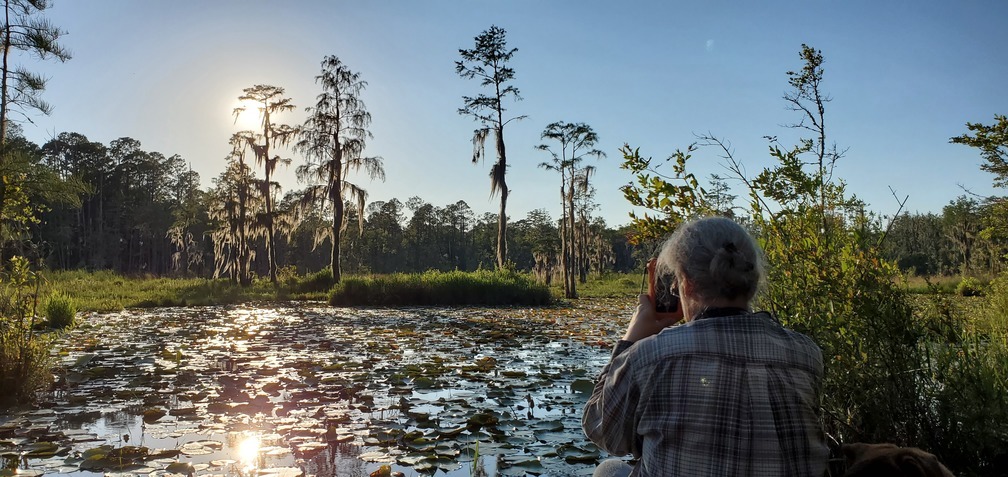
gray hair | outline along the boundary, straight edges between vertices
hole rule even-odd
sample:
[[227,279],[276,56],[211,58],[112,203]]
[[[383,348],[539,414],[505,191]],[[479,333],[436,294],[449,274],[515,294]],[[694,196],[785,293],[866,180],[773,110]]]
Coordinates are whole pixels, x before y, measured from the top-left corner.
[[694,220],[681,224],[663,245],[658,257],[658,273],[672,273],[680,280],[685,276],[693,286],[700,298],[706,301],[722,299],[734,300],[743,296],[749,302],[754,297],[764,278],[764,268],[762,251],[748,232],[733,220],[723,217],[709,217]]

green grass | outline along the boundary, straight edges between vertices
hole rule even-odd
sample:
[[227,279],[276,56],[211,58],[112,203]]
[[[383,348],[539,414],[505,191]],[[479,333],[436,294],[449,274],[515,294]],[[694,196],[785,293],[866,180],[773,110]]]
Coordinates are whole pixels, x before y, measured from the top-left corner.
[[[592,298],[628,298],[635,301],[637,296],[641,291],[642,273],[608,273],[601,276],[595,276],[589,277],[586,283],[578,283],[576,289],[579,297]],[[559,297],[563,295],[562,283],[555,283],[552,288]]]
[[72,298],[65,292],[58,291],[50,295],[46,303],[44,312],[47,320],[50,327],[57,328],[66,328],[73,325],[75,316],[77,311],[77,307]]
[[943,294],[962,294],[972,288],[979,287],[982,295],[982,290],[988,286],[990,282],[990,277],[977,277],[969,276],[965,277],[957,275],[944,275],[940,276],[904,276],[902,285],[905,291],[912,294],[930,294],[936,291]]
[[553,302],[549,289],[535,283],[524,273],[483,271],[471,272],[428,272],[420,274],[398,274],[371,276],[345,276],[344,281],[333,290],[331,274],[327,271],[300,276],[285,274],[276,286],[264,279],[257,279],[251,286],[241,287],[226,279],[129,277],[110,272],[61,271],[46,273],[47,282],[43,294],[65,294],[80,311],[110,312],[130,308],[217,305],[238,303],[301,300],[325,301],[337,296],[346,297],[335,299],[341,305],[444,305],[467,304],[492,305],[545,305]]
[[338,306],[376,305],[385,306],[418,305],[519,305],[536,306],[547,305],[553,302],[552,294],[546,286],[535,283],[528,275],[509,271],[491,271],[482,270],[473,272],[454,271],[450,272],[429,271],[422,273],[401,273],[382,275],[347,277],[333,288],[329,303]]
[[90,272],[80,271],[62,271],[46,273],[48,290],[54,293],[64,293],[72,299],[78,310],[103,312],[142,307],[215,305],[258,301],[301,300],[308,299],[325,300],[327,290],[315,291],[303,285],[301,278],[288,284],[274,285],[267,280],[258,279],[250,287],[241,287],[226,279],[131,277],[127,277],[107,271]]

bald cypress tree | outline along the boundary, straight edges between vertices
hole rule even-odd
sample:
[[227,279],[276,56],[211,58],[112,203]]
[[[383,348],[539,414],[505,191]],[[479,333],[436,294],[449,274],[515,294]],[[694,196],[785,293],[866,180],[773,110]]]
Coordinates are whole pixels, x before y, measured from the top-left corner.
[[496,254],[498,269],[507,263],[506,231],[507,227],[506,207],[509,190],[506,181],[507,164],[504,137],[504,126],[514,120],[523,119],[524,115],[505,119],[505,99],[521,100],[519,90],[509,82],[515,78],[515,71],[508,64],[518,48],[507,48],[505,29],[492,26],[475,38],[474,49],[459,49],[462,60],[456,62],[456,71],[462,78],[479,80],[481,86],[489,90],[490,94],[482,93],[472,97],[463,96],[464,106],[458,109],[459,114],[471,117],[480,124],[473,134],[474,153],[472,159],[473,163],[478,163],[485,155],[485,142],[492,131],[495,139],[497,160],[491,168],[491,196],[500,193],[500,211],[498,217],[497,247]]

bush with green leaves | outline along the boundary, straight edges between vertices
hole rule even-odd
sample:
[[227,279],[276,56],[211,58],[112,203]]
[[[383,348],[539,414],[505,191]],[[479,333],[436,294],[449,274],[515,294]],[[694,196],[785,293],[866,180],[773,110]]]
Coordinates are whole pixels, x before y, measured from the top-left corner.
[[0,396],[0,405],[22,403],[30,401],[35,398],[37,392],[46,388],[51,382],[51,367],[50,348],[52,341],[49,335],[35,332],[40,277],[30,267],[27,260],[21,257],[15,256],[0,276],[0,389],[5,390]]
[[976,277],[963,277],[956,286],[955,293],[960,296],[967,297],[982,296],[984,293],[984,286]]
[[55,292],[50,295],[45,308],[45,315],[50,327],[55,328],[66,328],[73,325],[77,309],[76,305],[72,298],[67,294],[62,292]]

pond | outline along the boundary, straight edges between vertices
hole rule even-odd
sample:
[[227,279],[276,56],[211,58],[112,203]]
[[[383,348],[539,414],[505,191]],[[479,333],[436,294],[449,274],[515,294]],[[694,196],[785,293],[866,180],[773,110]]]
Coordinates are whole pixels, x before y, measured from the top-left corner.
[[169,308],[86,315],[78,327],[61,336],[57,350],[56,390],[36,409],[0,416],[0,456],[21,468],[17,475],[196,475],[325,476],[416,475],[455,476],[590,475],[601,454],[580,431],[580,412],[598,372],[631,313],[630,301],[582,300],[569,307],[520,309],[448,308],[351,309],[309,305]]

